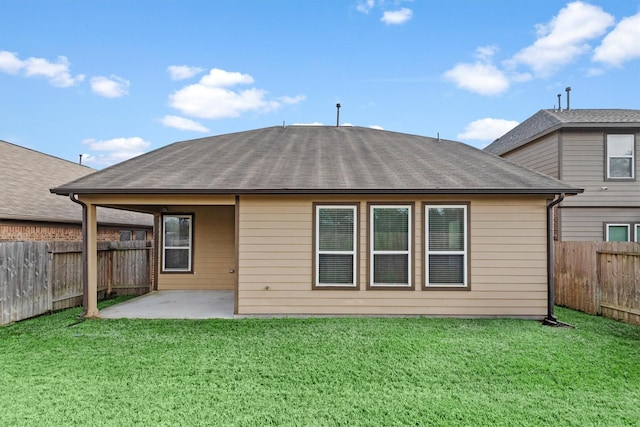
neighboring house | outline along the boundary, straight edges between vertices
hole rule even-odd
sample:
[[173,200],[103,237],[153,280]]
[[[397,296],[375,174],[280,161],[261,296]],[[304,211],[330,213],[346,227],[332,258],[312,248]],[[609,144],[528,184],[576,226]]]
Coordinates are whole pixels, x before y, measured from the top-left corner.
[[572,109],[563,111],[551,110],[541,110],[486,147],[486,151],[544,173],[585,190],[580,196],[568,199],[558,206],[557,240],[574,241],[640,241],[640,183],[638,179],[637,144],[640,137],[640,110],[610,109]]
[[[561,193],[576,194],[582,190],[458,142],[358,127],[282,126],[178,142],[53,189],[59,195],[75,194],[87,205],[89,237],[89,296],[96,293],[95,206],[111,206],[153,213],[161,220],[157,289],[188,289],[235,290],[237,314],[406,314],[438,316],[506,316],[541,318],[549,313],[547,281],[549,203]],[[98,316],[95,298],[88,302],[87,316]]]
[[[51,193],[50,188],[95,172],[96,170],[0,140],[0,241],[82,241],[82,209],[79,204]],[[151,240],[153,236],[153,219],[151,215],[104,208],[100,208],[98,216],[98,240],[103,241],[132,240]]]

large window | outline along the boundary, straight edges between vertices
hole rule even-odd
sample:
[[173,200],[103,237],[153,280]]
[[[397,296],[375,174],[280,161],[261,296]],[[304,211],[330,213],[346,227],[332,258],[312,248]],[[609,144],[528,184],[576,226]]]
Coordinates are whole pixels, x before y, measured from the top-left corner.
[[424,217],[425,221],[425,287],[468,287],[467,263],[468,251],[467,205],[425,205]]
[[193,226],[192,222],[193,218],[192,215],[163,215],[163,245],[162,272],[192,272],[192,259],[193,243],[192,232]]
[[412,205],[370,205],[369,219],[370,225],[370,287],[412,287],[412,264],[411,259],[412,237],[411,233],[412,221]]
[[316,205],[315,210],[315,287],[355,287],[357,274],[357,235],[358,231],[357,206],[337,205]]
[[612,134],[607,136],[606,153],[607,151],[607,179],[627,179],[635,177],[635,164],[634,135],[618,135]]
[[631,241],[630,234],[630,224],[606,224],[606,233],[605,239],[606,241],[621,242],[626,242]]

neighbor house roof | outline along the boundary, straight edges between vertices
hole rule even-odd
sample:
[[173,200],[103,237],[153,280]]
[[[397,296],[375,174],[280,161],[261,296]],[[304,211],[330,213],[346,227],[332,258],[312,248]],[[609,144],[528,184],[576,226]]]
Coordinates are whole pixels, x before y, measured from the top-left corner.
[[640,126],[640,110],[622,109],[572,109],[563,111],[551,110],[541,110],[486,147],[485,151],[497,155],[501,155],[520,147],[536,139],[561,128],[615,128],[636,127]]
[[515,164],[459,142],[360,127],[290,126],[266,128],[175,143],[63,185],[52,190],[58,194],[81,193],[199,193],[222,194],[281,193],[299,194],[308,193],[516,193],[576,193],[582,191],[553,178]]
[[[50,188],[95,172],[94,169],[0,140],[0,220],[20,220],[73,223],[82,223],[82,207],[67,198],[51,195]],[[102,224],[153,226],[153,218],[149,215],[111,209],[99,208],[98,222]]]

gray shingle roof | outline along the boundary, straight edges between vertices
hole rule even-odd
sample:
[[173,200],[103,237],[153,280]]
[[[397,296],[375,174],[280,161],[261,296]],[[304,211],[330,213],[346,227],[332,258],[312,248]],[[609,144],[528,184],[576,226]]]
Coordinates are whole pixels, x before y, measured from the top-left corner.
[[78,193],[211,193],[237,194],[258,193],[502,193],[575,193],[579,190],[555,179],[458,142],[359,127],[290,126],[266,128],[175,143],[63,185],[53,190],[59,194]]
[[607,128],[640,127],[640,110],[622,109],[574,109],[561,111],[553,110],[541,110],[489,145],[483,150],[496,155],[501,155],[520,147],[548,133],[561,128]]
[[[81,223],[82,219],[82,210],[80,206],[70,200],[50,193],[50,188],[95,172],[94,169],[48,155],[0,140],[0,219]],[[149,215],[110,209],[99,208],[98,221],[102,224],[123,224],[153,226],[153,218]]]

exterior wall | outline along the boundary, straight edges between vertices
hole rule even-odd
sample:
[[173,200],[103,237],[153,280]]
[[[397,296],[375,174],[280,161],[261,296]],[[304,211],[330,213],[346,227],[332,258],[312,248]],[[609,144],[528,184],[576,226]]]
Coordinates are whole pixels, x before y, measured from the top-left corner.
[[235,290],[236,280],[235,225],[235,206],[169,206],[168,211],[183,214],[193,214],[193,273],[162,273],[162,231],[159,230],[159,258],[158,290]]
[[[2,221],[0,224],[0,241],[82,241],[82,226],[79,224],[70,224],[50,223],[23,221]],[[147,241],[153,241],[153,230],[135,227],[115,227],[99,226],[98,231],[98,241],[103,242],[117,241],[120,240],[120,230],[143,230],[147,232]]]
[[[239,241],[238,314],[381,314],[449,316],[517,316],[541,318],[547,313],[546,278],[546,197],[466,197],[445,197],[320,196],[241,196],[239,204]],[[422,201],[427,202],[470,202],[470,253],[470,290],[423,290]],[[367,271],[369,257],[367,247],[367,202],[414,202],[414,242],[415,290],[367,290]],[[360,202],[359,252],[359,285],[357,290],[312,290],[313,202]]]
[[559,138],[557,132],[544,137],[532,144],[528,144],[511,152],[505,154],[503,157],[515,163],[525,166],[556,178],[559,178]]
[[[640,154],[638,144],[640,133],[636,132],[635,137],[636,142],[635,181],[624,181],[606,180],[605,166],[606,162],[605,140],[608,132],[602,130],[582,131],[565,131],[562,140],[562,173],[560,179],[570,184],[584,188],[584,193],[568,199],[562,204],[566,206],[597,207],[625,207],[634,206],[640,208],[640,183],[637,179],[640,170],[638,158]],[[614,133],[634,133],[616,129]],[[603,190],[604,186],[608,190]]]
[[[593,128],[586,130],[562,129],[503,156],[509,160],[558,178],[569,184],[585,189],[583,194],[567,198],[560,206],[558,239],[568,241],[601,241],[605,239],[604,223],[640,223],[640,182],[637,177],[640,172],[639,159],[640,132],[636,130],[615,129],[611,130]],[[635,152],[636,181],[606,180],[606,153],[605,142],[607,133],[622,133],[635,134],[636,147]]]
[[561,240],[566,241],[605,241],[605,224],[609,223],[628,224],[635,224],[640,223],[640,208],[625,209],[621,208],[613,209],[581,208],[561,208],[559,217],[562,231]]

